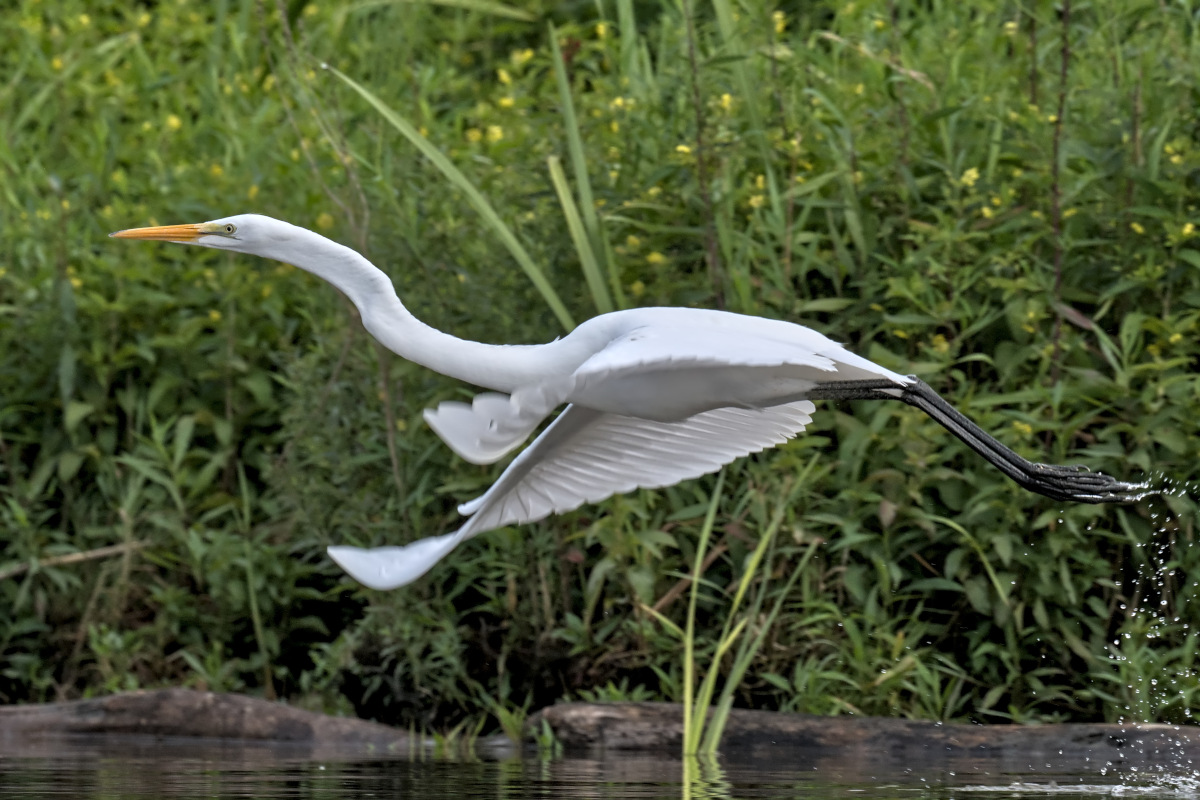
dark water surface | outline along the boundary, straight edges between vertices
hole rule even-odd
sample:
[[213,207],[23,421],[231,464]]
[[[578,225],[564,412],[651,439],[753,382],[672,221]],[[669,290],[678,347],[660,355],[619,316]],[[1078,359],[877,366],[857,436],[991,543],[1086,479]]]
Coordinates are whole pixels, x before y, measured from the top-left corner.
[[310,747],[179,739],[74,737],[36,742],[0,751],[0,798],[310,798],[314,800],[350,798],[495,798],[851,798],[1101,798],[1124,797],[1200,798],[1200,782],[1191,768],[1183,764],[1125,767],[1103,764],[1024,764],[974,758],[941,759],[924,764],[869,761],[865,755],[831,757],[781,754],[772,760],[723,758],[718,762],[688,762],[687,770],[678,758],[628,754],[548,760],[502,752],[489,759],[442,759],[356,750],[315,750]]

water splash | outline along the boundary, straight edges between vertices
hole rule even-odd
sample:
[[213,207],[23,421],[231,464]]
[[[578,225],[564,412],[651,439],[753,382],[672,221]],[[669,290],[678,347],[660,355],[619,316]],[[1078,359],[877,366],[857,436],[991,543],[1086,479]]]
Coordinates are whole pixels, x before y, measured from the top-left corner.
[[977,794],[1001,794],[1008,796],[1036,795],[1040,796],[1077,795],[1117,797],[1141,797],[1189,799],[1200,798],[1200,781],[1193,777],[1176,778],[1165,784],[1092,784],[1084,783],[1060,784],[1056,780],[1044,783],[1030,782],[1017,782],[1001,785],[971,785],[955,788],[955,792]]

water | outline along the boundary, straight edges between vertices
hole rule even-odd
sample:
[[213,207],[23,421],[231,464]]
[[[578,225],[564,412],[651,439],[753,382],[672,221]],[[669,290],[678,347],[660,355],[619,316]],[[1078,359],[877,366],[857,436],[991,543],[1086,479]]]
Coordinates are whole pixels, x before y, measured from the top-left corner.
[[16,750],[0,751],[0,798],[282,798],[326,799],[409,798],[460,800],[467,798],[666,798],[686,800],[705,798],[926,798],[966,800],[996,798],[1200,798],[1200,782],[1189,769],[1167,765],[1116,768],[1102,764],[1008,763],[966,756],[927,764],[875,762],[862,753],[840,754],[835,758],[783,752],[768,760],[721,759],[720,763],[690,763],[687,781],[678,758],[622,754],[591,758],[540,759],[532,754],[501,753],[498,759],[458,759],[412,758],[361,750],[315,750],[308,746],[140,737],[74,738],[25,745]]

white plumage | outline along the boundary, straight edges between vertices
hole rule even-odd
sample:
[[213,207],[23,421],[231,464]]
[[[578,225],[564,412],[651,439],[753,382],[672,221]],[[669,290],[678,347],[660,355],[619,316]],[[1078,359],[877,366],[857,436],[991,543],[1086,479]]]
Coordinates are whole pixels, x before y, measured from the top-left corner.
[[1133,499],[1146,485],[1117,483],[1107,476],[1029,462],[1004,447],[948,405],[923,382],[876,365],[810,329],[787,322],[702,309],[650,308],[621,311],[594,317],[560,340],[535,346],[497,346],[462,340],[422,324],[403,306],[387,276],[354,251],[308,230],[260,215],[239,215],[205,223],[133,229],[111,234],[118,238],[180,242],[258,255],[294,264],[337,286],[357,306],[366,330],[395,353],[442,373],[490,390],[475,397],[472,403],[444,402],[424,417],[449,448],[472,463],[490,464],[516,449],[558,407],[567,407],[505,470],[484,494],[458,508],[468,519],[458,531],[401,546],[366,549],[333,545],[328,552],[352,577],[376,589],[394,588],[415,580],[467,538],[502,526],[530,522],[634,489],[662,487],[714,471],[737,458],[780,444],[803,430],[815,409],[809,397],[899,399],[923,410],[1023,486],[1053,497],[1094,502]]

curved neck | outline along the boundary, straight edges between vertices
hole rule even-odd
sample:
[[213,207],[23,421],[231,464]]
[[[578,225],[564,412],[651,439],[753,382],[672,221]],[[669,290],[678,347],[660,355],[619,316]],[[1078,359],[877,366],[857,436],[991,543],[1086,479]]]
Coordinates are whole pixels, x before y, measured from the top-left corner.
[[286,239],[273,242],[270,257],[286,261],[327,281],[343,292],[358,309],[365,329],[388,349],[409,360],[443,374],[479,386],[503,392],[512,392],[519,386],[537,383],[564,370],[572,372],[580,360],[562,340],[546,345],[519,346],[491,345],[462,339],[430,327],[413,316],[400,300],[389,277],[359,253],[305,229],[292,226],[294,230]]

